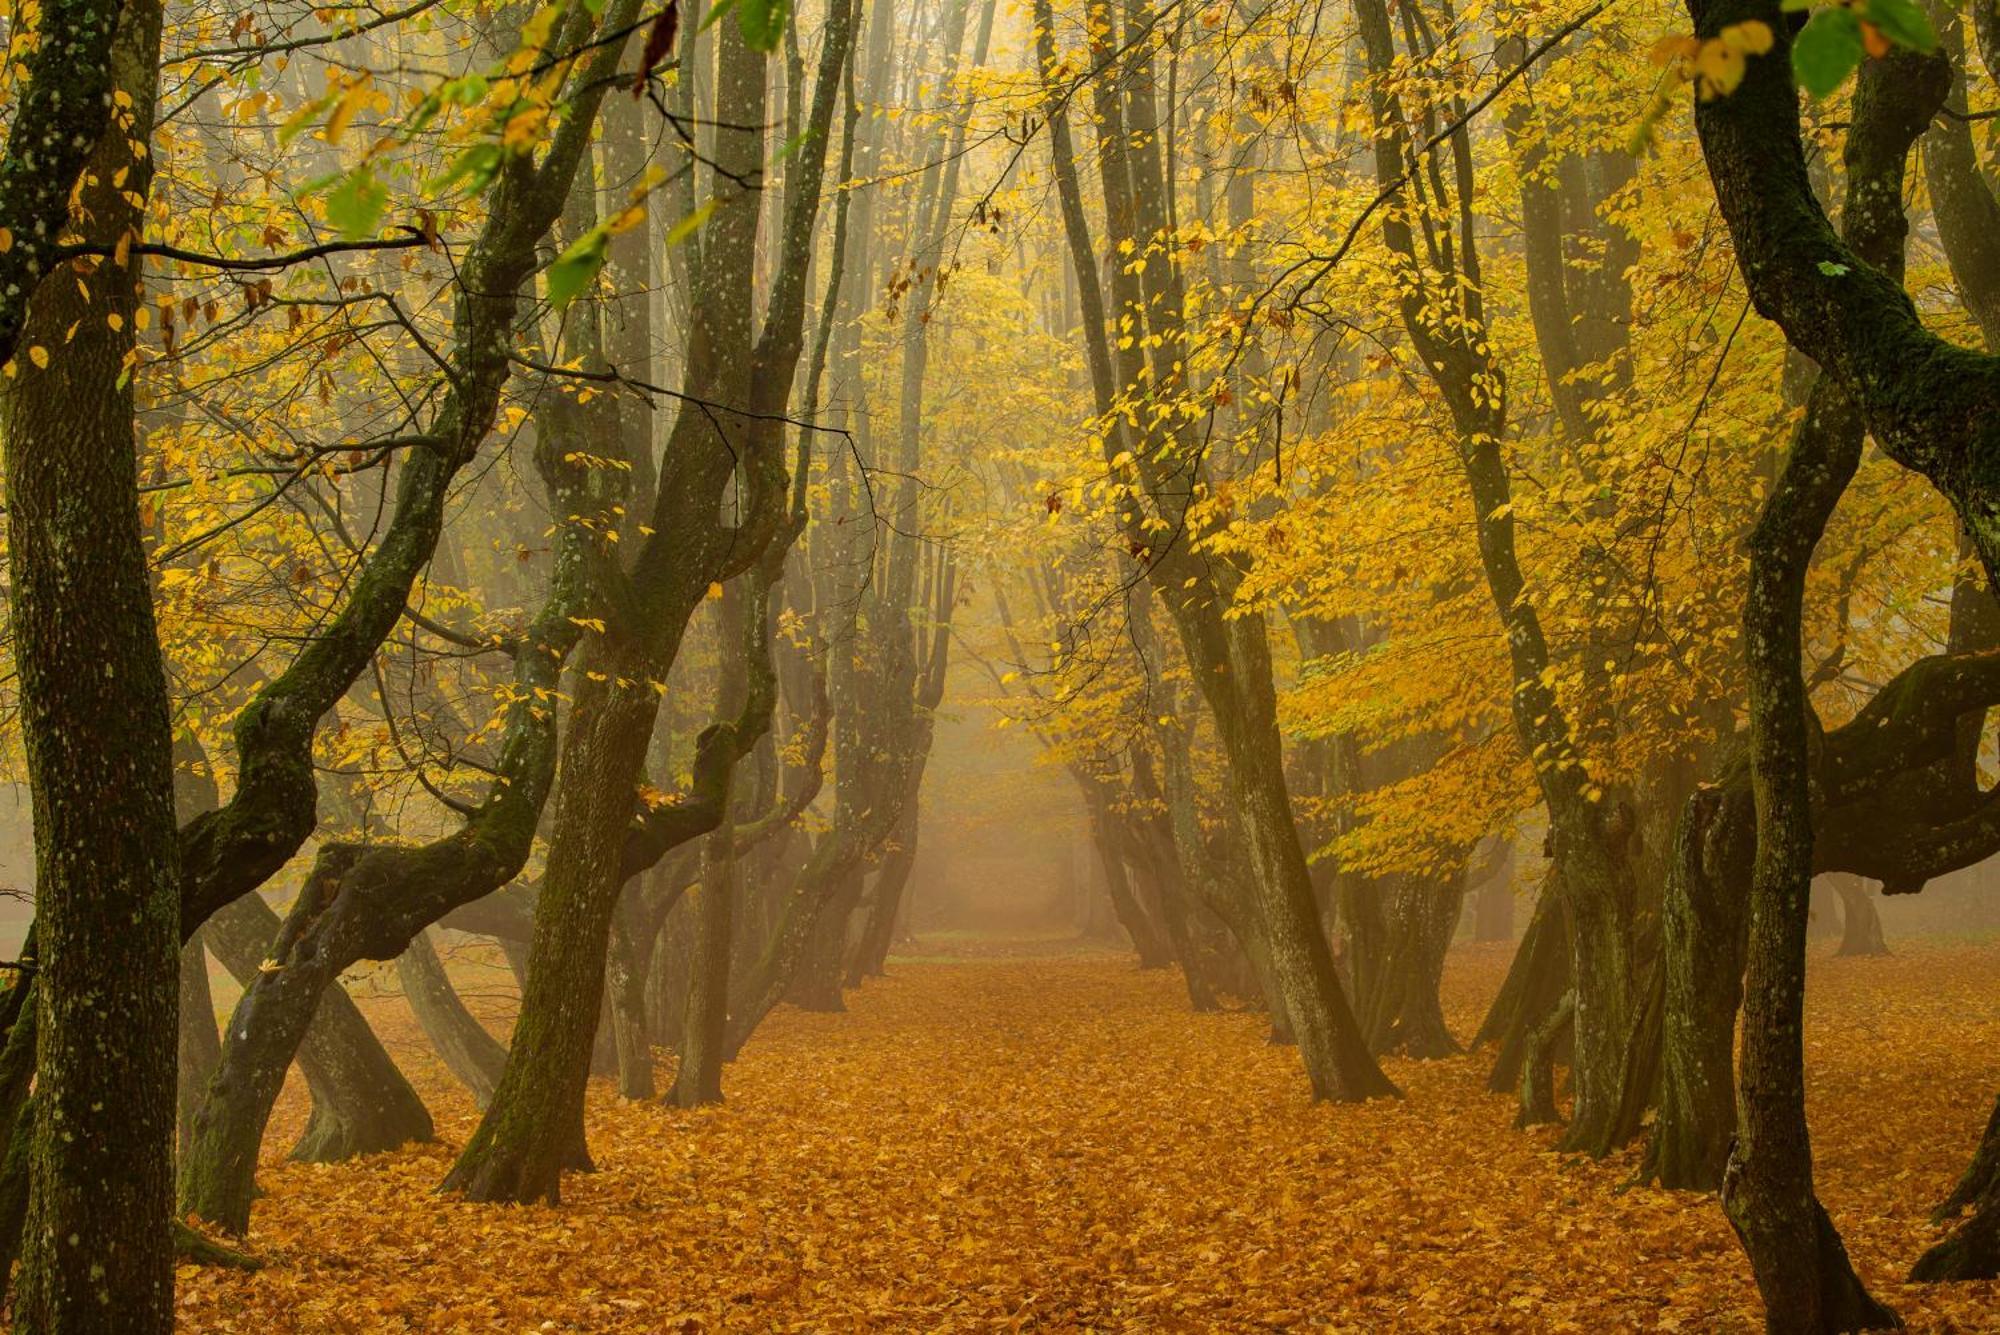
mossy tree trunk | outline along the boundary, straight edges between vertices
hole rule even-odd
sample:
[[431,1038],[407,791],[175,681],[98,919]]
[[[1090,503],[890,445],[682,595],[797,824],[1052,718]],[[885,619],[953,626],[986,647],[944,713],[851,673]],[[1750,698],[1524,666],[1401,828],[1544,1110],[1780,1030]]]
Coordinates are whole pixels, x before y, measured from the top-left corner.
[[[572,697],[524,996],[505,1071],[490,1108],[443,1184],[477,1201],[558,1201],[562,1168],[580,1122],[591,1047],[604,986],[604,963],[611,919],[625,876],[621,858],[658,705],[653,683],[665,681],[691,616],[716,584],[750,569],[791,518],[781,424],[802,345],[806,274],[835,98],[851,44],[854,14],[844,0],[831,4],[807,130],[791,160],[762,332],[754,330],[767,61],[749,48],[738,25],[720,25],[716,86],[713,214],[705,224],[685,375],[714,401],[740,410],[717,412],[709,403],[683,405],[671,434],[645,540],[616,582],[604,629],[586,636]],[[769,725],[772,700],[767,693],[740,717],[711,726],[701,737],[724,777]],[[732,508],[740,524],[721,521]]]
[[[1866,1291],[1813,1187],[1802,1038],[1807,920],[1815,854],[1812,751],[1819,740],[1802,669],[1803,591],[1812,554],[1860,459],[1866,429],[1860,408],[1837,378],[1824,374],[1815,382],[1783,466],[1752,533],[1749,587],[1743,616],[1750,699],[1750,768],[1756,832],[1745,993],[1737,1134],[1721,1184],[1724,1208],[1751,1261],[1771,1330],[1809,1334],[1897,1325],[1895,1316]],[[1861,261],[1886,278],[1900,280],[1906,224],[1902,208],[1903,167],[1909,150],[1943,99],[1950,73],[1944,62],[1900,55],[1863,64],[1845,154],[1848,177],[1843,229]]]
[[[35,285],[45,238],[71,231],[106,251],[141,234],[153,173],[149,154],[163,12],[145,1],[123,6],[60,6],[43,14],[40,71],[72,41],[80,64],[61,74],[65,85],[95,90],[79,131],[42,125],[32,153],[48,155],[42,175],[25,173],[18,118],[0,169],[0,214],[69,198],[64,169],[88,152],[70,227],[60,211],[27,217],[38,259],[8,262],[10,285],[0,306],[0,344],[20,333],[3,404],[14,657],[34,823],[36,869],[34,1094],[21,1263],[13,1314],[16,1331],[162,1335],[173,1330],[172,1161],[175,1140],[181,885],[167,683],[157,640],[139,506],[132,374],[141,284],[136,257],[98,259],[84,275],[67,265]],[[18,114],[42,117],[59,87],[30,87]],[[104,28],[121,11],[105,81]],[[65,18],[82,24],[74,33],[47,24]],[[17,321],[19,297],[30,292],[25,319]],[[104,124],[114,87],[120,110]]]

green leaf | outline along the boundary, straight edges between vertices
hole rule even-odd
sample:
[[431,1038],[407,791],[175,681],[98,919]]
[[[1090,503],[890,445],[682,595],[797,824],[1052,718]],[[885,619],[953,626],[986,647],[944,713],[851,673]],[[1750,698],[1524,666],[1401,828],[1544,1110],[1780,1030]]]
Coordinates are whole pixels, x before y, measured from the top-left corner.
[[734,7],[735,0],[718,0],[703,18],[697,28],[697,32],[705,31],[718,21]]
[[1792,63],[1797,80],[1813,97],[1824,97],[1837,90],[1860,62],[1864,50],[1859,21],[1853,12],[1845,8],[1828,8],[1816,11],[1794,39],[1792,47]]
[[780,163],[788,162],[799,149],[808,141],[812,134],[812,128],[808,126],[786,140],[779,148],[775,160]]
[[388,200],[388,187],[377,179],[365,164],[347,173],[326,196],[327,218],[347,240],[367,239],[375,235]]
[[604,265],[608,256],[609,233],[601,227],[591,230],[568,248],[551,264],[546,273],[547,297],[552,307],[559,311],[590,285]]
[[789,14],[789,0],[735,0],[735,7],[740,28],[746,42],[754,51],[773,52],[780,43]]
[[448,172],[430,183],[429,192],[434,195],[448,192],[462,181],[467,184],[468,193],[477,194],[486,187],[497,173],[504,159],[504,151],[498,143],[483,141],[462,153]]
[[440,90],[440,97],[462,106],[474,106],[486,99],[490,86],[489,82],[484,76],[477,73],[471,73],[448,81]]
[[336,95],[330,92],[301,106],[281,124],[278,134],[279,147],[288,146],[299,134],[318,120],[321,114],[335,102]]
[[717,205],[716,199],[710,198],[678,221],[666,232],[663,245],[670,248],[681,244],[703,224],[714,211]]
[[1927,14],[1910,0],[1867,0],[1865,17],[1896,45],[1927,54],[1934,51],[1938,44],[1937,36]]
[[1850,272],[1850,267],[1834,261],[1822,260],[1817,262],[1817,269],[1824,275],[1831,277],[1838,277],[1843,276]]

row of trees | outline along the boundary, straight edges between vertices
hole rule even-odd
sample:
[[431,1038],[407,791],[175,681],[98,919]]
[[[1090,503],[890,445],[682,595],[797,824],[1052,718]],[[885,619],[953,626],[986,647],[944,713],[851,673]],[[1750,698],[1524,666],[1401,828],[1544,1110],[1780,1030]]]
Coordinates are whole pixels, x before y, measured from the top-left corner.
[[[170,1329],[174,1251],[236,1260],[174,1222],[185,1213],[239,1234],[249,1227],[257,1155],[287,1070],[303,1067],[315,1108],[294,1156],[332,1160],[431,1137],[430,1117],[339,984],[354,966],[393,959],[426,1030],[487,1111],[444,1185],[480,1201],[558,1200],[561,1172],[590,1166],[581,1123],[586,1076],[609,1070],[630,1097],[651,1096],[655,1048],[678,1050],[673,1101],[719,1099],[721,1066],[781,998],[838,1009],[842,988],[882,967],[915,847],[915,804],[962,590],[953,506],[919,485],[966,406],[926,403],[928,347],[970,341],[941,312],[964,155],[919,154],[924,129],[881,114],[923,69],[944,71],[925,118],[967,124],[959,67],[985,61],[995,9],[957,4],[908,29],[846,0],[790,22],[783,6],[741,4],[726,19],[614,1],[505,12],[278,10],[233,20],[158,5],[50,6],[23,21],[7,170],[40,190],[9,191],[0,251],[33,300],[9,307],[6,434],[20,711],[38,838],[37,918],[7,1010],[5,1243],[22,1261],[13,1304],[24,1329]],[[469,1015],[435,946],[439,923],[494,935],[523,977],[522,1019],[502,1046]],[[209,952],[236,973],[244,993],[218,1035],[208,990]],[[105,107],[104,124],[49,119],[47,99]],[[914,191],[855,188],[926,157]]]
[[[1048,653],[1016,653],[1011,707],[1081,784],[1113,892],[1141,953],[1182,961],[1197,1009],[1231,986],[1261,994],[1323,1097],[1389,1093],[1375,1057],[1455,1051],[1437,1008],[1437,978],[1466,896],[1513,841],[1540,839],[1543,889],[1505,986],[1473,1043],[1496,1045],[1492,1087],[1518,1096],[1522,1124],[1564,1120],[1563,1146],[1601,1155],[1644,1136],[1648,1179],[1722,1193],[1778,1329],[1833,1330],[1892,1319],[1862,1288],[1812,1190],[1799,1033],[1810,883],[1817,873],[1866,876],[1901,894],[1996,851],[1979,724],[1991,703],[1991,577],[1973,529],[1990,371],[1964,346],[1990,293],[1980,224],[1994,197],[1966,115],[1971,65],[1957,24],[1900,7],[1871,19],[1900,43],[1865,61],[1853,89],[1802,122],[1788,51],[1791,21],[1754,5],[1694,12],[1694,36],[1660,41],[1667,72],[1607,55],[1657,35],[1673,19],[1357,4],[1350,31],[1329,36],[1318,5],[1173,15],[1139,3],[1038,15],[1038,70],[1018,102],[1045,121],[1074,301],[1062,313],[1083,343],[1096,412],[1077,443],[1020,458],[1048,499],[1042,568],[1025,582]],[[1971,1215],[1914,1267],[1923,1280],[1994,1275],[1991,1131],[1940,1217]],[[1693,83],[1700,135],[1681,141],[1648,122],[1650,159],[1634,158],[1631,110]],[[1905,293],[1906,183],[1935,211],[1922,314]],[[1155,597],[1180,635],[1167,649],[1148,619]],[[1080,70],[1097,92],[1086,118],[1068,93]],[[1856,288],[1876,301],[1830,315]]]
[[[1114,907],[1145,963],[1178,963],[1197,1011],[1235,995],[1265,1006],[1319,1098],[1394,1096],[1380,1057],[1452,1052],[1437,983],[1468,886],[1510,876],[1513,846],[1542,840],[1542,893],[1480,1042],[1527,1124],[1566,1118],[1564,1145],[1600,1155],[1644,1135],[1660,1182],[1721,1191],[1780,1330],[1886,1321],[1812,1193],[1800,1043],[1808,884],[1819,871],[1865,875],[1902,894],[2000,848],[1981,768],[1981,719],[2000,694],[1991,600],[1993,371],[1995,194],[1974,139],[1968,28],[1995,70],[1994,25],[1870,0],[1878,56],[1802,122],[1785,14],[1765,0],[1633,13],[1296,0],[1194,7],[1114,0],[1007,11],[986,0],[691,12],[621,0],[464,12],[421,1],[396,11],[45,3],[11,32],[0,263],[13,658],[37,846],[37,919],[0,1015],[0,1218],[25,1328],[167,1330],[175,1248],[227,1259],[174,1218],[247,1231],[270,1111],[296,1062],[315,1104],[298,1156],[333,1159],[430,1137],[430,1118],[339,982],[354,967],[392,959],[427,1033],[485,1111],[442,1185],[479,1201],[559,1201],[563,1172],[589,1168],[582,1099],[593,1071],[651,1098],[656,1048],[675,1051],[672,1101],[719,1099],[724,1066],[780,1001],[828,1009],[883,965],[909,885],[934,717],[969,606],[997,696],[1075,782]],[[437,926],[494,937],[521,978],[521,1017],[503,1046],[469,1015],[435,946]],[[1993,1128],[1946,1209],[1973,1213],[1916,1271],[1943,1280],[2000,1269]],[[1695,136],[1648,111],[1635,158],[1632,107],[1694,93]],[[207,986],[210,952],[244,984],[219,1035]],[[1911,249],[1905,199],[1929,210]]]

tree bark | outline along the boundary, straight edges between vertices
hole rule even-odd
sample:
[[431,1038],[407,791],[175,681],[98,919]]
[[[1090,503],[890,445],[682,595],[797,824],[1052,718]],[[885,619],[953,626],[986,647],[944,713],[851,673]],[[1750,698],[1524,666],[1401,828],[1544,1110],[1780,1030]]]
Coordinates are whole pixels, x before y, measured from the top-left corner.
[[430,931],[417,933],[396,963],[407,1002],[438,1055],[452,1074],[472,1093],[477,1106],[483,1110],[488,1105],[506,1061],[507,1049],[466,1008],[433,944]]
[[2000,1278],[2000,1100],[1995,1106],[1973,1159],[1950,1194],[1933,1215],[1939,1223],[1968,1209],[1972,1212],[1946,1238],[1930,1247],[1913,1268],[1910,1278],[1914,1282],[1926,1282]]
[[[53,86],[29,87],[20,114],[42,114],[65,85],[95,89],[82,134],[66,127],[29,146],[17,119],[0,170],[2,216],[26,205],[35,257],[7,263],[18,283],[0,300],[0,344],[21,337],[3,402],[14,653],[32,804],[36,862],[34,1110],[27,1147],[28,1187],[14,1329],[39,1332],[169,1332],[173,1326],[172,1196],[181,896],[168,690],[157,641],[140,519],[131,367],[140,278],[132,259],[97,261],[85,280],[67,265],[36,285],[50,238],[73,234],[105,248],[141,233],[153,174],[150,143],[163,13],[144,1],[123,7],[106,70],[102,44],[120,7],[76,6],[42,14],[40,68],[73,39],[80,62]],[[54,202],[69,199],[64,169],[86,162],[69,225]],[[26,173],[21,155],[54,147],[45,174]],[[66,16],[84,25],[73,34],[46,25]],[[121,113],[104,124],[115,87]]]
[[1666,1187],[1707,1191],[1719,1190],[1736,1122],[1734,1069],[1736,1014],[1741,1000],[1746,902],[1739,879],[1754,850],[1754,817],[1745,789],[1733,787],[1697,792],[1687,800],[1677,829],[1663,902],[1661,956],[1665,987],[1659,1103],[1644,1170]]
[[[1773,1332],[1818,1332],[1894,1326],[1897,1319],[1864,1288],[1813,1188],[1810,1139],[1806,1120],[1802,1034],[1807,916],[1815,864],[1812,753],[1818,737],[1801,666],[1803,591],[1812,552],[1860,460],[1866,425],[1840,379],[1824,374],[1815,382],[1781,473],[1753,530],[1748,594],[1743,615],[1750,702],[1750,759],[1757,839],[1751,894],[1737,1137],[1724,1173],[1722,1204],[1749,1256]],[[1884,277],[1900,277],[1907,224],[1901,206],[1906,155],[1945,96],[1949,66],[1904,55],[1865,62],[1846,148],[1848,185],[1843,224],[1849,243]]]
[[200,932],[181,949],[179,1027],[177,1050],[177,1157],[186,1155],[192,1144],[193,1118],[220,1056],[220,1039],[208,972],[208,955]]
[[[836,90],[852,42],[853,8],[837,0],[831,4],[806,140],[794,155],[797,190],[787,189],[775,273],[761,336],[753,331],[765,106],[765,60],[746,45],[738,24],[719,27],[714,212],[705,225],[695,318],[689,337],[686,377],[713,399],[738,411],[717,413],[704,404],[684,404],[670,438],[648,534],[622,578],[604,630],[587,635],[572,698],[527,983],[506,1070],[487,1113],[443,1185],[483,1201],[557,1202],[565,1148],[580,1124],[610,921],[622,883],[621,851],[658,706],[652,683],[665,680],[693,612],[717,584],[753,566],[790,519],[781,423],[802,345],[805,279]],[[733,765],[768,725],[773,701],[766,695],[754,716],[717,724],[703,735]],[[733,485],[742,524],[720,523]]]

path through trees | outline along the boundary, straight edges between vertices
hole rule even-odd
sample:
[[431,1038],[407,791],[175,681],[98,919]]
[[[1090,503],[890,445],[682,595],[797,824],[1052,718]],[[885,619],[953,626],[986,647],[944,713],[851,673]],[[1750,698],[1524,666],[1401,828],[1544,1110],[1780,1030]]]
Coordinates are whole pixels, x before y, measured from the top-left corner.
[[[932,940],[851,997],[846,1014],[776,1013],[732,1068],[729,1103],[691,1112],[617,1098],[609,1080],[593,1082],[587,1112],[599,1172],[569,1179],[563,1207],[495,1211],[430,1193],[477,1114],[395,999],[363,1003],[436,1112],[441,1140],[330,1170],[282,1161],[303,1097],[281,1101],[254,1236],[273,1263],[255,1275],[208,1270],[183,1281],[181,1323],[196,1330],[509,1328],[635,1332],[785,1327],[972,1331],[1018,1322],[1030,1329],[1244,1330],[1332,1317],[1370,1331],[1753,1328],[1757,1295],[1713,1200],[1694,1193],[1619,1189],[1634,1161],[1557,1155],[1553,1130],[1514,1132],[1511,1100],[1484,1091],[1484,1056],[1387,1063],[1409,1098],[1350,1106],[1311,1103],[1289,1052],[1263,1044],[1258,1016],[1189,1013],[1177,980],[1122,953],[940,960],[963,944]],[[1902,949],[1892,961],[1815,959],[1807,1035],[1820,1192],[1844,1221],[1868,1279],[1919,1329],[1978,1329],[1995,1299],[1993,1284],[1899,1286],[1900,1270],[1928,1244],[1928,1210],[1952,1185],[1956,1147],[1977,1137],[1999,1069],[1991,1011],[1980,1003],[2000,948]],[[1454,1032],[1468,1034],[1506,969],[1507,947],[1458,947],[1447,960],[1443,1005]],[[1985,1042],[1985,1064],[1960,1060],[1973,1042]]]

